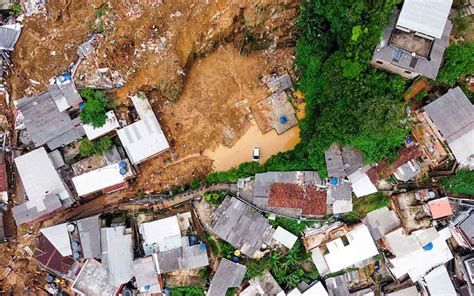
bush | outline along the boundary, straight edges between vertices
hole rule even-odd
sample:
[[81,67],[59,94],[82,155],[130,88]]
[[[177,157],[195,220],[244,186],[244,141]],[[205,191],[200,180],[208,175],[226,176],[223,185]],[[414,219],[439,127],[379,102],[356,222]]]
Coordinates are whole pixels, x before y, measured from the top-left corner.
[[93,142],[87,139],[83,139],[80,143],[80,153],[81,157],[87,157],[95,153],[95,148]]
[[112,141],[110,137],[109,136],[105,136],[97,140],[91,141],[87,139],[85,139],[81,140],[80,145],[80,153],[81,157],[87,157],[93,154],[96,154],[101,155],[108,151],[112,146]]
[[347,223],[354,223],[360,221],[368,213],[377,209],[388,206],[392,203],[389,197],[388,199],[382,192],[378,192],[367,196],[357,198],[353,200],[353,211],[343,216],[342,220]]
[[84,107],[81,111],[80,115],[81,121],[85,124],[90,124],[96,128],[102,127],[106,123],[107,99],[104,93],[98,90],[94,90],[90,88],[84,88],[80,93],[81,97],[85,100]]
[[216,191],[212,192],[206,192],[204,195],[205,200],[214,205],[219,205],[225,197],[227,194],[227,192],[223,191]]
[[300,221],[292,219],[279,216],[278,215],[274,221],[270,220],[270,224],[273,226],[280,226],[285,229],[294,234],[295,235],[300,236],[302,231],[306,229],[309,225],[310,226],[314,224],[314,222],[306,221]]
[[440,179],[440,182],[444,187],[447,192],[457,194],[474,195],[474,171],[470,171],[469,169],[460,169],[454,176],[444,177]]
[[204,296],[205,294],[204,290],[202,287],[198,286],[182,286],[180,287],[175,287],[171,289],[171,291],[170,295],[173,296]]
[[450,45],[445,52],[444,57],[444,63],[442,67],[439,72],[438,76],[437,81],[447,84],[450,86],[454,86],[458,79],[463,76],[469,74],[474,73],[474,40],[469,42],[464,42]]
[[11,9],[13,15],[17,15],[21,13],[22,12],[22,8],[20,4],[18,3],[13,3]]

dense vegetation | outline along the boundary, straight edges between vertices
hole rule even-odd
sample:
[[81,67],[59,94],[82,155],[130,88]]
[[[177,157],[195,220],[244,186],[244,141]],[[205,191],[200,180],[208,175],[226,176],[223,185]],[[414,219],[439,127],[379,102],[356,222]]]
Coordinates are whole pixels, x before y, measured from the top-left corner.
[[347,214],[342,218],[344,222],[351,223],[357,222],[361,219],[368,213],[377,209],[390,205],[391,202],[382,192],[378,192],[373,194],[359,198],[353,199],[353,211]]
[[176,287],[171,289],[171,291],[170,295],[173,296],[203,296],[205,295],[203,287],[197,286],[183,286],[179,287]]
[[295,235],[300,236],[302,231],[304,230],[308,227],[314,224],[314,222],[306,221],[300,221],[280,216],[276,216],[275,220],[270,220],[270,224],[273,226],[280,226],[285,229],[294,234]]
[[[251,278],[263,275],[265,271],[269,270],[276,280],[282,287],[290,289],[295,287],[303,281],[309,283],[318,278],[318,274],[311,260],[311,254],[306,252],[301,242],[297,241],[292,249],[286,254],[284,254],[278,251],[273,251],[257,261],[257,260],[250,259],[245,262],[247,269],[246,277],[250,279]],[[303,264],[307,265],[311,270],[307,271],[303,268]]]
[[107,151],[111,148],[113,143],[112,142],[111,138],[108,136],[104,136],[97,140],[89,141],[91,140],[85,139],[81,140],[79,150],[80,148],[80,153],[81,157],[86,157],[95,154],[101,155]]
[[212,192],[208,192],[204,193],[204,196],[205,200],[214,205],[219,205],[225,197],[227,194],[227,192],[225,191],[214,191]]
[[106,122],[106,111],[111,108],[110,103],[107,99],[105,94],[99,90],[88,88],[84,88],[80,93],[81,97],[85,100],[84,108],[81,110],[80,117],[81,121],[86,124],[90,124],[96,128],[102,127]]
[[444,186],[445,190],[450,193],[459,194],[474,195],[474,171],[470,171],[469,169],[462,169],[457,172],[456,175],[445,177],[440,179],[440,183]]
[[444,57],[444,61],[443,66],[440,70],[437,80],[440,82],[453,86],[455,85],[459,78],[465,75],[474,73],[474,42],[466,42],[454,44],[450,45],[445,52]]

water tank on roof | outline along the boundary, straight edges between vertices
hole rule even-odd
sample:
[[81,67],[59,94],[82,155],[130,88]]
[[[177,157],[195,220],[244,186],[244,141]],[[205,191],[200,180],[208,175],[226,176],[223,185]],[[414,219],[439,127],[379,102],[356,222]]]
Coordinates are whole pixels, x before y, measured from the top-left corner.
[[133,296],[133,294],[131,290],[127,288],[124,288],[122,291],[123,296]]
[[71,244],[72,249],[75,249],[79,247],[79,242],[75,241],[74,240]]
[[121,168],[120,170],[120,174],[122,175],[126,175],[127,174],[127,170],[125,168]]
[[79,107],[81,110],[84,109],[85,105],[84,101],[83,103],[82,101],[79,105]]
[[126,168],[127,166],[127,162],[123,160],[119,162],[119,166],[122,168]]
[[72,76],[73,75],[69,72],[67,72],[63,74],[62,77],[66,80],[71,80]]
[[406,140],[406,143],[409,144],[413,143],[413,139],[410,137],[409,136]]
[[74,252],[73,254],[73,258],[76,260],[80,258],[80,253],[78,252]]
[[201,243],[200,246],[200,250],[202,251],[206,250],[206,244],[205,243]]
[[67,225],[67,230],[70,234],[71,233],[75,230],[75,225],[71,223]]
[[146,285],[143,287],[145,291],[149,291],[151,288],[151,286],[150,285]]
[[429,243],[424,246],[423,245],[423,249],[426,251],[429,251],[433,249],[433,243],[431,242]]
[[339,184],[339,179],[335,177],[331,177],[330,181],[331,185],[336,186]]
[[281,116],[279,120],[281,124],[284,124],[288,122],[288,120],[286,116]]

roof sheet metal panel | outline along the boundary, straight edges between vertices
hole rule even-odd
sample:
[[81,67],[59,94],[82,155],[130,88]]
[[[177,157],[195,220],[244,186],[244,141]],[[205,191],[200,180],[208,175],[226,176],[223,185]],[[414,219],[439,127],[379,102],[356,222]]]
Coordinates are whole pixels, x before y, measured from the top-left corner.
[[67,229],[67,223],[57,225],[40,229],[41,232],[60,253],[63,256],[68,256],[72,255],[71,244],[69,236]]
[[164,251],[173,249],[177,248],[182,247],[181,232],[177,215],[150,222],[140,224],[140,232],[144,241],[144,244],[149,245],[156,245],[160,251]]
[[419,296],[420,294],[417,289],[416,286],[410,286],[410,287],[390,293],[384,295],[388,296]]
[[220,262],[216,272],[211,281],[207,296],[220,296],[225,295],[226,291],[230,288],[235,287],[239,287],[242,282],[245,275],[247,269],[245,265],[238,264],[224,258]]
[[100,234],[99,215],[94,216],[82,219],[76,221],[77,228],[78,228],[81,245],[82,250],[84,258],[95,258],[100,259],[101,257]]
[[458,295],[455,290],[453,284],[445,266],[441,265],[433,270],[424,277],[427,287],[431,296],[454,296]]
[[0,26],[0,50],[7,50],[11,51],[14,50],[14,46],[16,43],[20,35],[22,26],[18,23],[15,23],[15,24]]
[[383,236],[396,228],[401,225],[400,220],[394,211],[389,210],[386,206],[382,208],[378,209],[368,213],[364,219],[363,218],[363,223],[367,226],[374,240],[380,240]]
[[101,232],[102,263],[108,273],[109,282],[117,286],[127,282],[134,276],[133,272],[132,261],[133,254],[132,245],[132,238],[131,234],[125,234],[125,226],[116,226],[118,227],[102,228]]
[[120,126],[116,116],[113,110],[106,112],[106,121],[104,125],[100,127],[96,128],[90,124],[83,124],[83,127],[86,135],[89,140],[93,140],[109,133],[119,128],[120,128]]
[[298,237],[287,230],[279,226],[278,226],[276,230],[273,234],[273,239],[274,239],[279,243],[283,245],[289,249],[292,249],[293,245],[294,245],[298,238]]
[[126,181],[125,176],[120,173],[120,167],[118,163],[115,163],[86,173],[72,178],[74,185],[79,196],[84,196],[101,190],[106,188],[120,184]]
[[437,38],[441,38],[452,4],[452,0],[405,0],[398,20],[397,25],[421,33]]

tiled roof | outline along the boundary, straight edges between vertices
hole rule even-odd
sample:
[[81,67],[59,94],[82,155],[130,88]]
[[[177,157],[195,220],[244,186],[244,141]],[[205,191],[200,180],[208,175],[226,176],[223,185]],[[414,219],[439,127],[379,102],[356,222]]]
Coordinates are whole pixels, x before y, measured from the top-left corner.
[[310,185],[308,186],[301,186],[297,184],[279,183],[275,183],[271,185],[268,203],[269,207],[286,208],[297,208],[302,210],[302,214],[307,215],[325,215],[327,211],[326,200],[326,191],[322,190],[315,186]]
[[44,267],[60,275],[67,275],[72,266],[74,262],[73,258],[69,256],[63,257],[55,247],[51,243],[44,235],[39,240],[34,253],[34,258],[38,260]]

